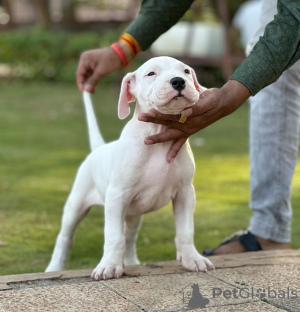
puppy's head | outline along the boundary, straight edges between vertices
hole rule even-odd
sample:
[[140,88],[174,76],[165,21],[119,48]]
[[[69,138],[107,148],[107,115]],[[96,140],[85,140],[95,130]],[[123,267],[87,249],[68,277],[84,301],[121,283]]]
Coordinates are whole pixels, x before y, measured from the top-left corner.
[[142,112],[147,112],[151,107],[165,114],[179,114],[185,108],[192,105],[198,101],[201,92],[205,90],[198,82],[194,70],[185,64],[171,57],[155,57],[146,62],[136,71],[125,76],[122,82],[118,108],[119,118],[124,119],[129,115],[130,111],[128,103],[137,100],[137,105],[139,105]]

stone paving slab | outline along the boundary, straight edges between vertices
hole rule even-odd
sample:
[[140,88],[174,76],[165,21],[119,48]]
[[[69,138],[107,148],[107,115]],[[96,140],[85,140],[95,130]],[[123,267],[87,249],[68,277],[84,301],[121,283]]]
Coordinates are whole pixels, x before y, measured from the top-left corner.
[[[222,296],[218,296],[218,298],[213,298],[213,288],[224,290],[232,291],[234,288],[226,283],[212,277],[207,274],[199,272],[199,273],[193,272],[195,273],[171,274],[163,275],[145,276],[128,279],[125,284],[121,279],[104,282],[109,288],[115,291],[146,311],[178,311],[183,309],[188,303],[192,294],[192,285],[198,284],[201,295],[208,300],[207,307],[242,303],[259,300],[257,298],[245,299],[241,297],[237,299],[227,299]],[[243,296],[248,297],[246,292],[244,292]]]
[[248,252],[247,253],[233,254],[219,256],[215,256],[211,257],[215,267],[219,269],[222,268],[229,268],[246,266],[253,265],[270,265],[293,264],[300,264],[300,250],[284,250],[286,251],[278,250],[273,251]]
[[218,307],[218,306],[214,307],[197,309],[191,310],[193,311],[208,312],[240,312],[244,311],[249,312],[283,312],[283,310],[271,305],[267,304],[263,302],[255,302],[253,303],[247,303],[234,305],[230,305]]
[[0,276],[0,312],[35,311],[52,311],[56,312],[65,311],[114,311],[118,312],[137,311],[159,312],[176,311],[186,311],[188,307],[194,307],[193,311],[217,312],[238,311],[300,311],[300,250],[289,250],[285,251],[256,252],[240,254],[210,257],[217,269],[208,273],[196,272],[188,272],[175,261],[163,262],[152,265],[131,266],[125,268],[125,276],[119,279],[96,282],[91,280],[90,276],[91,270],[83,270],[3,276]]
[[217,271],[210,271],[208,274],[228,283],[240,289],[248,289],[251,294],[275,306],[285,308],[291,311],[300,311],[300,263],[298,264],[262,265],[255,265],[233,269],[228,269],[228,268]]
[[69,285],[63,285],[55,287],[45,287],[29,288],[25,289],[0,292],[0,312],[31,312],[35,311],[44,312],[80,312],[84,311],[97,312],[101,311],[106,312],[124,311],[125,312],[136,312],[141,310],[129,301],[109,289],[102,283],[91,282],[89,283],[81,283]]

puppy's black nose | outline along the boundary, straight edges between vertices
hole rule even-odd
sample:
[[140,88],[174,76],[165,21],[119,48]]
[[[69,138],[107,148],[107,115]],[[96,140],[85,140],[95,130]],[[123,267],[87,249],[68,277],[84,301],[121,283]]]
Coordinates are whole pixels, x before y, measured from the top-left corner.
[[179,91],[184,89],[185,87],[185,80],[183,78],[179,77],[175,77],[170,80],[171,85],[175,90]]

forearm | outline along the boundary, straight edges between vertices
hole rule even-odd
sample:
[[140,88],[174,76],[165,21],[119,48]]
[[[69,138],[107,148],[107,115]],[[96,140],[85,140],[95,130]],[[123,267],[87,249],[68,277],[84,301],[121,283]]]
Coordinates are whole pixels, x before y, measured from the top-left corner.
[[264,35],[260,39],[253,49],[251,53],[237,69],[234,73],[231,78],[244,84],[250,91],[252,95],[254,95],[268,85],[276,81],[284,71],[294,64],[300,57],[300,50],[299,46],[300,40],[300,1],[282,0],[278,0],[278,12],[273,21],[266,26]]
[[235,111],[238,108],[251,96],[251,94],[248,88],[243,84],[238,81],[234,80],[230,80],[220,89],[224,94],[224,100],[223,105],[226,112],[223,116],[228,115]]
[[194,0],[184,0],[186,1],[178,0],[143,0],[141,9],[138,15],[125,31],[134,37],[140,45],[142,50],[146,50],[158,37],[178,22],[178,21],[185,13],[190,7],[193,1]]

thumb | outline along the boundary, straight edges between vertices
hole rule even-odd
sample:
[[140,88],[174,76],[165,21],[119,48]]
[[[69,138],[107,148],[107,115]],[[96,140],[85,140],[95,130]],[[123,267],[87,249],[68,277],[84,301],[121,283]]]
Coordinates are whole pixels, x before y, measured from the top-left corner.
[[210,88],[212,89],[208,89],[202,93],[201,94],[199,100],[193,105],[192,106],[185,109],[181,112],[181,116],[188,117],[201,114],[206,111],[207,111],[207,106],[210,105],[210,101],[207,99],[214,90],[214,88]]
[[94,93],[95,92],[95,88],[97,84],[101,77],[102,77],[100,73],[96,71],[94,71],[90,77],[86,79],[85,83],[84,84],[84,90],[90,92],[90,93]]

